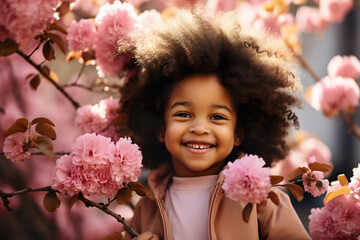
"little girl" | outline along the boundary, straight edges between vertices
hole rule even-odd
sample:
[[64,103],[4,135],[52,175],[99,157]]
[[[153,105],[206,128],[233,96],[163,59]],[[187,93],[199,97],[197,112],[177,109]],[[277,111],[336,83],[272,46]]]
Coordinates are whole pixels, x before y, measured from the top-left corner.
[[248,222],[243,221],[242,212],[247,203],[234,201],[227,198],[221,188],[223,180],[222,170],[229,161],[233,161],[245,154],[255,154],[264,159],[269,167],[273,161],[285,158],[288,150],[284,140],[291,125],[298,126],[297,118],[289,108],[299,106],[299,100],[293,95],[294,91],[300,89],[298,80],[288,66],[291,59],[285,51],[268,39],[252,37],[244,32],[236,22],[233,15],[220,15],[211,19],[199,11],[179,11],[166,24],[148,33],[136,46],[135,59],[140,71],[138,75],[128,81],[122,92],[123,110],[130,116],[129,126],[132,130],[134,139],[142,148],[144,166],[150,169],[148,183],[153,195],[140,200],[136,207],[132,225],[135,230],[142,234],[135,239],[173,239],[177,240],[230,239],[244,240],[267,239],[281,240],[310,239],[292,206],[287,194],[278,189],[273,189],[279,196],[281,202],[278,207],[269,200],[253,208]]

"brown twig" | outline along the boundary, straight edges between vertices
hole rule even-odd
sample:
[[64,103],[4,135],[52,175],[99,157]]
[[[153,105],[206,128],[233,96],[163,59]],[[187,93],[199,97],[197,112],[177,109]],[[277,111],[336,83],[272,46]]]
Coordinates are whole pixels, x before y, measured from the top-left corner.
[[95,207],[112,216],[119,222],[122,223],[128,233],[135,237],[139,235],[125,220],[121,215],[117,214],[109,209],[108,208],[106,205],[97,203],[86,198],[81,194],[79,194],[78,199],[84,203],[86,207]]
[[[108,207],[109,204],[106,205],[101,203],[98,203],[86,198],[81,194],[78,194],[78,195],[77,199],[81,201],[85,204],[86,207],[95,207],[109,215],[115,218],[118,222],[122,223],[125,228],[126,231],[134,237],[138,236],[139,235],[125,220],[122,216],[110,210]],[[48,192],[53,191],[58,192],[57,190],[53,190],[50,185],[45,187],[37,188],[27,188],[20,190],[12,192],[5,192],[0,189],[0,196],[2,200],[4,205],[8,211],[12,211],[13,210],[9,205],[10,201],[7,199],[9,198],[16,195],[20,195],[25,194],[31,192],[36,192],[43,191]]]
[[62,87],[57,84],[55,80],[51,78],[48,74],[45,73],[41,67],[41,65],[39,65],[32,61],[30,57],[25,54],[21,51],[17,50],[16,53],[20,55],[22,57],[31,65],[35,68],[48,80],[55,86],[55,88],[59,90],[72,104],[75,108],[76,109],[80,107],[79,103],[76,102]]

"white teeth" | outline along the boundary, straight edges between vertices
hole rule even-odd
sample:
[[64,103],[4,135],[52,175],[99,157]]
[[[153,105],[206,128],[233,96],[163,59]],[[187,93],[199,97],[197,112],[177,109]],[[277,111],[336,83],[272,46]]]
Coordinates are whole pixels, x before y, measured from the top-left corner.
[[186,144],[186,146],[191,148],[198,149],[207,149],[211,147],[210,145],[200,145],[190,144]]

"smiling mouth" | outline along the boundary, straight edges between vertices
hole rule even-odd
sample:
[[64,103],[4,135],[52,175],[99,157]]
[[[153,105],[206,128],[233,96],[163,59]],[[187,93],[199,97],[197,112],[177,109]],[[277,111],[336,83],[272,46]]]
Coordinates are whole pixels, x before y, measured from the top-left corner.
[[187,147],[194,149],[209,149],[213,147],[213,145],[209,145],[197,144],[189,144],[185,143],[184,145]]

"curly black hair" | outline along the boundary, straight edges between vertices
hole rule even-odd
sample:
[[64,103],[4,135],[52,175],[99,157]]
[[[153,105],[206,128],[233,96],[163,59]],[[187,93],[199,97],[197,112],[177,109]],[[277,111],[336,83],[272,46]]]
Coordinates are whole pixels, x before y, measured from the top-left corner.
[[176,83],[187,77],[197,74],[216,75],[231,95],[237,112],[237,134],[243,138],[240,146],[234,148],[231,154],[227,157],[227,161],[234,161],[239,153],[256,154],[264,159],[268,166],[274,161],[284,158],[289,153],[285,140],[291,125],[299,126],[298,120],[291,108],[300,106],[300,99],[294,93],[302,88],[300,82],[291,69],[291,55],[281,43],[265,35],[248,33],[236,22],[236,18],[231,14],[220,14],[212,18],[206,16],[202,10],[179,10],[175,12],[175,16],[166,21],[163,25],[148,32],[136,46],[135,55],[135,64],[138,69],[138,74],[127,82],[121,91],[122,97],[122,110],[129,115],[129,128],[132,129],[135,142],[139,144],[143,153],[143,165],[148,168],[155,168],[164,162],[171,162],[171,157],[164,144],[158,141],[157,137],[164,125],[164,109],[167,105],[167,101],[173,87]]

